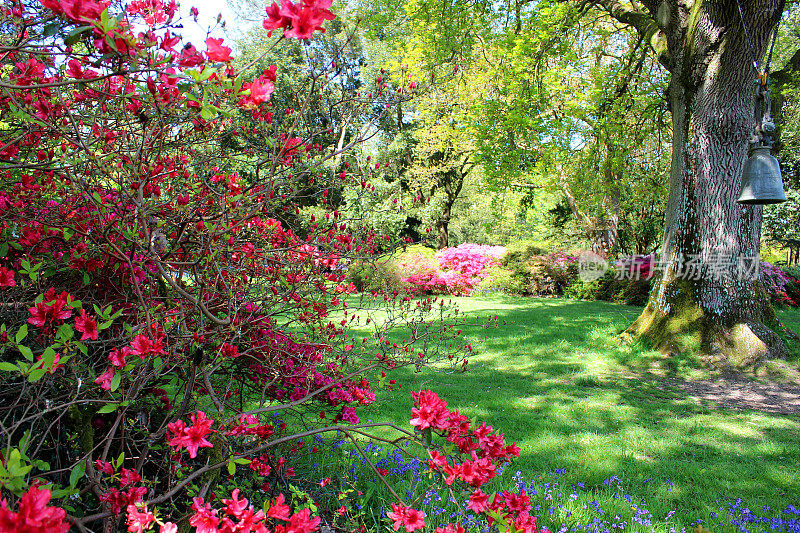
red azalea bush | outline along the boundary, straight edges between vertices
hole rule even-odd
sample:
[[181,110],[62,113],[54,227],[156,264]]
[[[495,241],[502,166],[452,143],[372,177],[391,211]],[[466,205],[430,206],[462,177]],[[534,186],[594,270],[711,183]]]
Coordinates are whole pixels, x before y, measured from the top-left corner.
[[[355,409],[375,400],[369,370],[425,362],[430,354],[457,360],[462,350],[438,304],[374,292],[374,299],[386,317],[371,336],[354,336],[349,324],[370,324],[369,309],[353,310],[348,303],[355,287],[345,281],[340,264],[366,259],[383,250],[371,230],[344,216],[334,198],[343,187],[369,194],[368,172],[339,159],[338,133],[304,120],[305,110],[273,107],[277,66],[253,73],[234,68],[230,48],[212,37],[199,49],[175,36],[177,4],[158,0],[120,5],[94,0],[66,2],[44,0],[3,6],[0,23],[7,38],[0,57],[6,75],[0,86],[0,233],[0,408],[3,418],[0,531],[64,531],[70,523],[80,530],[115,530],[124,519],[130,532],[158,526],[163,533],[192,525],[199,531],[311,531],[321,520],[298,506],[287,512],[281,496],[301,436],[332,431],[366,431]],[[265,26],[305,39],[330,15],[330,0],[272,4]],[[369,113],[390,103],[388,87],[367,96],[341,93],[333,109]],[[312,72],[310,102],[336,68]],[[261,491],[274,502],[257,511],[235,488],[251,495]],[[410,326],[407,341],[389,342],[387,333],[393,325]],[[302,210],[313,205],[316,216]]]
[[[415,401],[410,424],[415,428],[417,437],[428,447],[429,466],[431,471],[437,474],[439,481],[460,495],[467,508],[477,515],[485,517],[489,525],[498,527],[500,531],[526,533],[547,532],[547,529],[537,529],[536,517],[531,514],[532,507],[529,498],[524,492],[517,494],[507,492],[488,494],[480,489],[497,475],[498,469],[519,455],[519,448],[514,444],[506,445],[503,435],[484,423],[477,425],[457,410],[451,412],[447,407],[447,403],[429,389],[411,393]],[[391,504],[391,511],[387,513],[395,532],[402,527],[408,532],[423,528],[425,514],[400,502]],[[436,529],[436,533],[456,533],[465,531],[461,523],[450,523]]]

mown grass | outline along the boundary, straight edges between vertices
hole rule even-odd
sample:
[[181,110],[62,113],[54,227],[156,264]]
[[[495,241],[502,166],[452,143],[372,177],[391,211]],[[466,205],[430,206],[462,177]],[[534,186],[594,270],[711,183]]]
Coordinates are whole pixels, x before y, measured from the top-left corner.
[[[477,349],[465,372],[449,369],[398,369],[393,373],[403,389],[379,392],[377,404],[361,411],[362,420],[385,421],[407,426],[412,400],[406,391],[430,388],[447,400],[450,406],[495,426],[521,447],[521,456],[509,469],[520,472],[520,479],[531,480],[558,470],[561,485],[567,487],[583,483],[587,495],[609,510],[621,503],[606,481],[614,476],[623,480],[627,494],[635,501],[647,499],[655,530],[710,522],[721,506],[739,497],[753,509],[779,509],[800,502],[800,417],[733,410],[694,400],[664,377],[689,378],[706,376],[701,363],[690,358],[675,362],[643,346],[620,343],[617,336],[642,309],[609,303],[497,296],[456,300],[463,313],[481,324],[496,316],[499,327],[471,326],[464,331]],[[594,511],[583,497],[565,503],[573,507],[571,521]],[[800,317],[796,311],[780,311],[781,320],[800,331]],[[507,474],[508,488],[517,486]],[[550,517],[555,523],[560,513]]]

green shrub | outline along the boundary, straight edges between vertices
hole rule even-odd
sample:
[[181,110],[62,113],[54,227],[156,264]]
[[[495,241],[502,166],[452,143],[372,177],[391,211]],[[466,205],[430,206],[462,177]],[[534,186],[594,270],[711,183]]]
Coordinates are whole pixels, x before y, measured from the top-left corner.
[[358,291],[363,291],[368,289],[385,290],[396,290],[402,288],[402,276],[396,260],[394,256],[388,256],[370,261],[361,261],[351,264],[346,275],[346,281],[352,282]]
[[566,288],[563,296],[576,299],[608,301],[636,306],[644,306],[647,302],[651,287],[651,281],[647,279],[617,279],[615,270],[609,270],[602,278],[588,282],[577,279]]
[[488,269],[488,276],[482,280],[478,287],[478,291],[483,293],[500,292],[517,295],[526,293],[527,289],[526,278],[517,274],[515,271],[502,266],[496,266]]
[[598,279],[586,282],[576,278],[564,291],[564,296],[568,298],[584,300],[597,300],[599,291],[601,286],[601,280]]

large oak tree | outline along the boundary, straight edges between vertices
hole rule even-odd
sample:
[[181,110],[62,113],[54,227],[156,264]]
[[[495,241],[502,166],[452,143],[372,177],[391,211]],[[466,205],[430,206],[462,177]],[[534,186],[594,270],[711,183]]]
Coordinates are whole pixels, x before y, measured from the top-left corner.
[[640,0],[636,1],[596,0],[595,4],[623,23],[629,24],[650,42],[661,63],[671,74],[667,97],[672,114],[673,132],[671,170],[661,261],[664,268],[645,310],[628,331],[654,340],[665,347],[681,349],[687,340],[718,362],[749,366],[764,358],[785,355],[785,346],[773,330],[775,319],[770,303],[757,278],[741,268],[740,260],[749,261],[759,256],[762,207],[737,204],[743,166],[754,127],[753,113],[757,74],[753,59],[763,60],[770,38],[783,10],[783,0],[719,0]]

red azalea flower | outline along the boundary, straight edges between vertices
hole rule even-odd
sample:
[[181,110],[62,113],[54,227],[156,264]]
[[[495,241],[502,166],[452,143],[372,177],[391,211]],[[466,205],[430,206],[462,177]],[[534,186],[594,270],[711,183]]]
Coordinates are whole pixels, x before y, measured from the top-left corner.
[[279,494],[276,499],[275,503],[271,505],[267,513],[267,517],[287,521],[289,520],[290,507],[284,503],[285,499],[284,494]]
[[208,37],[205,42],[207,46],[206,54],[209,60],[215,62],[227,62],[231,61],[231,48],[222,45],[223,39],[214,38]]
[[231,499],[224,499],[221,501],[227,506],[223,508],[223,511],[229,515],[233,516],[238,519],[242,517],[248,506],[248,500],[245,498],[239,498],[239,488],[233,490]]
[[418,407],[412,409],[412,414],[415,417],[410,420],[410,424],[421,430],[431,427],[438,429],[445,429],[447,426],[447,420],[450,414],[446,407],[447,403],[439,398],[437,394],[429,390],[421,390],[423,391],[411,393]]
[[35,306],[28,309],[31,316],[26,320],[31,324],[38,327],[43,327],[48,319],[49,311],[49,306],[48,306],[42,302],[35,304]]
[[243,105],[257,106],[269,100],[271,95],[274,91],[274,83],[263,76],[260,76],[244,87],[249,88],[250,94],[243,98]]
[[124,368],[126,365],[126,358],[130,353],[130,348],[126,347],[123,347],[118,349],[116,348],[109,353],[108,358],[112,365],[120,369]]
[[141,477],[136,470],[130,469],[122,468],[120,479],[120,486],[123,487],[135,484],[141,481]]
[[192,426],[187,427],[183,421],[179,420],[172,423],[168,424],[167,428],[175,435],[168,440],[168,444],[179,449],[185,446],[191,458],[195,458],[200,447],[214,447],[205,437],[212,431],[210,428],[213,423],[213,419],[207,419],[205,413],[197,410],[196,414],[191,415]]
[[4,267],[0,267],[0,287],[11,287],[16,285],[15,279],[15,272],[12,270]]
[[99,333],[97,328],[97,324],[93,317],[87,314],[85,310],[81,308],[80,314],[81,315],[75,318],[75,329],[83,334],[79,340],[84,340],[88,339],[97,340],[99,336]]
[[217,527],[220,519],[216,517],[217,511],[212,509],[210,504],[204,503],[204,499],[194,496],[191,508],[195,513],[190,519],[190,525],[195,526],[197,533],[218,533]]
[[110,390],[111,386],[111,382],[115,374],[114,367],[108,367],[104,373],[97,377],[94,381],[96,383],[104,390]]
[[469,509],[476,513],[480,513],[485,511],[488,507],[488,501],[489,495],[484,493],[481,490],[477,489],[470,495],[468,506]]
[[387,517],[394,521],[392,528],[396,531],[403,525],[408,533],[424,527],[424,521],[425,513],[415,509],[408,507],[401,503],[399,504],[391,503],[392,512],[387,513]]
[[70,527],[69,523],[65,522],[66,512],[60,508],[47,506],[52,495],[49,490],[31,486],[27,493],[23,495],[20,501],[18,512],[14,512],[9,509],[5,498],[0,501],[0,531],[42,533],[66,533]]
[[465,529],[459,524],[455,524],[449,523],[442,527],[438,527],[435,531],[435,533],[465,533]]
[[131,533],[142,533],[149,528],[152,523],[155,522],[155,517],[153,513],[144,508],[140,511],[135,505],[127,505],[127,530]]
[[103,461],[99,459],[95,461],[95,465],[97,469],[106,474],[109,475],[113,474],[113,467],[110,462]]
[[321,520],[319,517],[310,518],[310,510],[306,508],[297,513],[292,516],[286,529],[286,533],[310,533],[316,530]]

